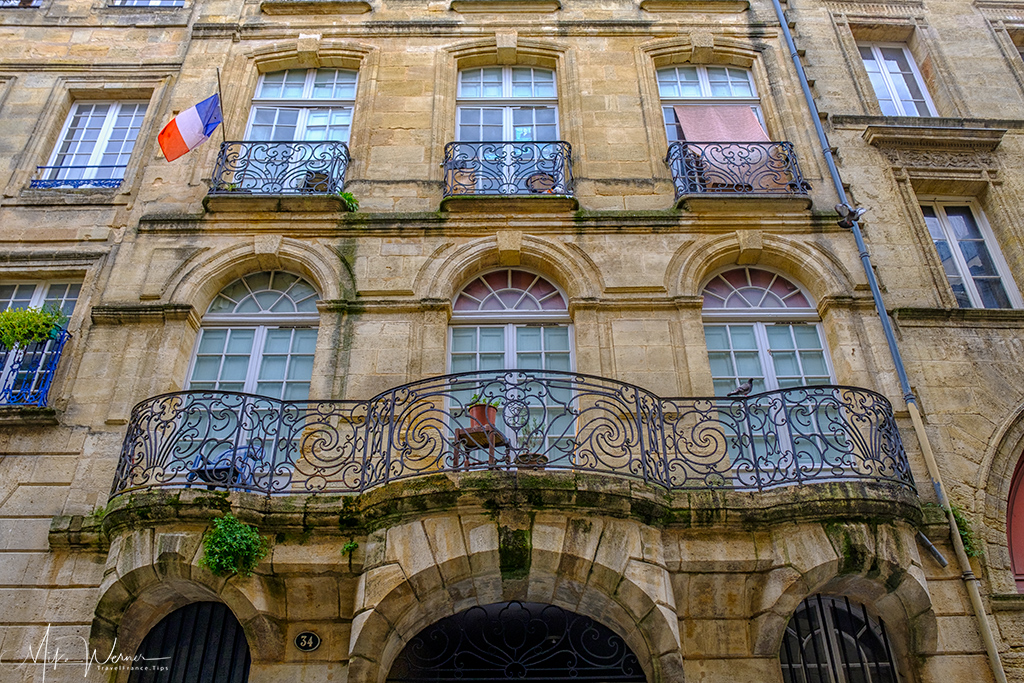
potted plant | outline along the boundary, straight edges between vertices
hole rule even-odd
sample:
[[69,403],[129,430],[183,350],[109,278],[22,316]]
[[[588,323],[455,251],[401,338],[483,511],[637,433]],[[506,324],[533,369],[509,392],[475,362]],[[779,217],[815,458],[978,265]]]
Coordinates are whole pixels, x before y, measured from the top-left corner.
[[523,428],[518,437],[519,451],[516,457],[516,463],[520,468],[529,469],[543,469],[549,460],[544,453],[545,447],[545,423],[537,418],[531,418]]
[[497,416],[497,409],[500,404],[500,398],[496,397],[490,399],[476,392],[469,400],[467,406],[467,410],[472,422],[471,427],[478,428],[495,427]]
[[57,308],[53,306],[45,306],[41,308],[9,308],[0,312],[0,345],[9,350],[24,347],[30,344],[57,338],[67,322],[67,317]]

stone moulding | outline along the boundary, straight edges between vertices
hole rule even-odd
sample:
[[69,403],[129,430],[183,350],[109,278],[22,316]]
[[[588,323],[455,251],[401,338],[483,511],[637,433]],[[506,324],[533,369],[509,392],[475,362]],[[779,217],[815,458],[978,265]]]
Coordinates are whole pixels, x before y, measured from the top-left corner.
[[560,10],[562,6],[560,0],[453,0],[450,4],[450,10],[461,13],[550,13]]
[[318,15],[341,14],[355,15],[369,13],[372,9],[370,3],[359,0],[268,0],[260,4],[262,13],[270,15]]
[[745,0],[642,0],[640,4],[641,9],[653,13],[677,12],[728,13],[739,13],[749,9],[749,2]]
[[879,147],[954,150],[969,150],[979,152],[989,152],[994,151],[1006,133],[1007,128],[971,128],[891,125],[868,125],[862,136],[868,144]]

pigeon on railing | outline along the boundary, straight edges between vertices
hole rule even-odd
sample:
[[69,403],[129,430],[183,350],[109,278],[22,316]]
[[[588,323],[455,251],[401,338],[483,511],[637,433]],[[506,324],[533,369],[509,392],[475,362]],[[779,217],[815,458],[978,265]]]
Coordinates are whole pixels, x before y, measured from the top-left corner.
[[753,387],[753,378],[751,378],[741,384],[734,390],[726,395],[732,397],[739,397],[748,395],[751,391]]

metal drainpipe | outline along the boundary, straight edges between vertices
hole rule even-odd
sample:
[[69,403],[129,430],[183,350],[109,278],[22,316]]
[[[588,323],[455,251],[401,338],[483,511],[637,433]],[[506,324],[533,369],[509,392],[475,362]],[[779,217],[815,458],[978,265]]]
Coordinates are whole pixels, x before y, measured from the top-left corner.
[[[981,596],[979,581],[973,573],[950,504],[932,448],[925,429],[917,400],[911,389],[903,362],[872,266],[870,256],[858,224],[854,220],[852,230],[876,308],[897,373],[903,394],[938,501],[946,513],[952,541],[965,584],[985,645],[991,669],[997,683],[1006,683],[1006,677]],[[848,202],[841,178],[834,162],[831,147],[821,123],[818,110],[796,48],[788,22],[779,0],[772,0],[773,5],[795,68],[822,150],[835,189],[842,203]]]

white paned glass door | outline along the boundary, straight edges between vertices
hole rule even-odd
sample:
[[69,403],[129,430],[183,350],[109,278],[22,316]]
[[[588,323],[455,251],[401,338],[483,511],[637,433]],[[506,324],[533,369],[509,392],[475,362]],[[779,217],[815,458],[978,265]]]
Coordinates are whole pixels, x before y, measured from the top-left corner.
[[301,400],[308,397],[317,329],[258,327],[242,328],[202,329],[189,386],[190,389],[244,392],[285,400]]

